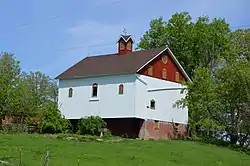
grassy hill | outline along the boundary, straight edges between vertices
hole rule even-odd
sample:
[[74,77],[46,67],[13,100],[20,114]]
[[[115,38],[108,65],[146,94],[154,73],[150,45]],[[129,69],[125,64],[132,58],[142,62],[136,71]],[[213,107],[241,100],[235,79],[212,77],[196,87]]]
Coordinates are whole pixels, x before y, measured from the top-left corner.
[[80,159],[80,165],[85,166],[98,166],[102,165],[113,166],[136,166],[140,165],[147,166],[250,166],[250,156],[224,148],[221,148],[211,145],[186,141],[150,141],[128,140],[120,142],[79,142],[71,140],[59,140],[45,137],[42,135],[8,135],[0,134],[0,160],[7,160],[17,165],[19,160],[20,148],[22,149],[22,155],[23,165],[28,166],[39,166],[44,158],[47,150],[50,152],[49,165],[64,166],[77,166],[77,160]]

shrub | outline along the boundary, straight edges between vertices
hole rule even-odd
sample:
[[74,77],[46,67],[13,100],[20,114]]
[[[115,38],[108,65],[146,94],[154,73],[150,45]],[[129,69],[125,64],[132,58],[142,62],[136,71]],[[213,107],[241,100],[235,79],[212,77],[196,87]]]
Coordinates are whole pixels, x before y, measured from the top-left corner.
[[105,138],[109,138],[112,137],[112,134],[110,130],[108,130],[104,133],[103,137]]
[[1,125],[1,130],[6,133],[21,133],[28,132],[28,125],[24,124],[5,124]]
[[85,135],[99,135],[99,131],[97,131],[101,128],[106,128],[107,124],[106,123],[101,117],[97,116],[91,116],[87,118],[83,118],[81,119],[80,120],[78,124],[79,133]]
[[72,127],[69,121],[65,117],[61,115],[60,111],[56,108],[56,105],[52,105],[49,109],[43,112],[40,118],[39,129],[40,133],[53,133],[51,134],[58,133],[69,133],[72,131]]

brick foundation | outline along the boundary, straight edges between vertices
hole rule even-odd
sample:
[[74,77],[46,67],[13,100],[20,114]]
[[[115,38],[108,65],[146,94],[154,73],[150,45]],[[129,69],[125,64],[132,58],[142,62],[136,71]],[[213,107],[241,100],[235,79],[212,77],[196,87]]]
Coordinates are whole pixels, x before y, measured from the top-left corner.
[[152,120],[145,120],[137,118],[111,118],[109,119],[103,119],[107,122],[107,126],[113,135],[122,136],[127,136],[130,138],[151,139],[179,139],[184,138],[187,136],[187,132],[186,125],[182,124],[178,124],[169,122],[156,121]]
[[156,122],[153,120],[146,120],[148,121],[144,121],[140,130],[139,134],[139,138],[144,139],[176,139],[185,138],[187,135],[187,130],[185,125],[183,124],[178,124],[174,123],[174,124],[167,122]]

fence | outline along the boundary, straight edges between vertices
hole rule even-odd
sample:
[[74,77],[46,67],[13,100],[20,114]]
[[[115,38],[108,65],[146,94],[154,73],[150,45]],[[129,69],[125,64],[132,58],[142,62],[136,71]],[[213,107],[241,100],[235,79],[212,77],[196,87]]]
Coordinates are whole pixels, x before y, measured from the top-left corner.
[[[20,148],[19,158],[18,165],[15,165],[10,162],[2,160],[0,160],[0,165],[9,166],[24,166],[22,158],[22,151]],[[43,162],[42,160],[40,165],[43,166],[49,166],[49,156],[50,158],[49,154],[49,150],[48,152],[47,150],[46,155]],[[80,166],[80,159],[78,159],[77,162],[77,166]]]

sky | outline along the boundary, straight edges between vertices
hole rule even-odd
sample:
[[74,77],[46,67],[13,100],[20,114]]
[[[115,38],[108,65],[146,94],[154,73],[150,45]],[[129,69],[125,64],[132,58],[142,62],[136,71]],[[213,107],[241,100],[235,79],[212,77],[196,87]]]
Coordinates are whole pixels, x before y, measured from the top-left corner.
[[241,26],[250,28],[250,14],[249,10],[250,4],[250,0],[153,0],[73,0],[24,0],[20,1],[16,0],[0,0],[0,52],[6,52],[15,54],[16,59],[20,61],[22,70],[27,72],[32,71],[40,71],[52,77],[56,76],[86,56],[99,55],[118,52],[116,42],[125,27],[128,34],[131,34],[136,42],[140,41],[140,37],[149,29],[150,20],[162,17],[167,21],[174,13],[188,11],[194,20],[198,17],[206,15],[212,18],[216,17],[225,18],[232,28]]

